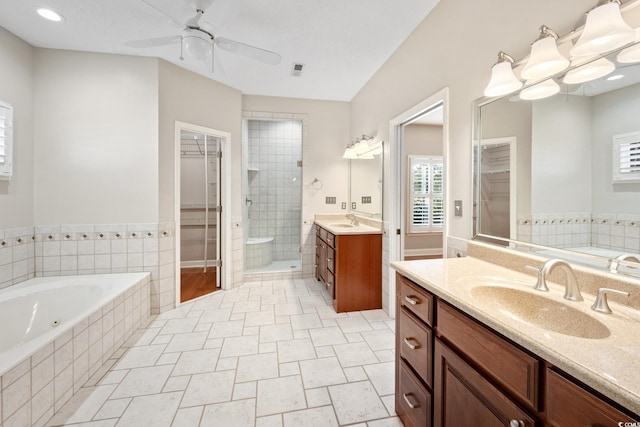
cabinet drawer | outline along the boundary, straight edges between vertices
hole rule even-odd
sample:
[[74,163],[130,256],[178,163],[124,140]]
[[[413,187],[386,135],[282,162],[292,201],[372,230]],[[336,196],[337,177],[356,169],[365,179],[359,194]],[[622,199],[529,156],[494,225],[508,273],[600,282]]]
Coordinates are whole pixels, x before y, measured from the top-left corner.
[[326,286],[329,296],[333,299],[335,299],[335,281],[334,274],[328,271],[326,274]]
[[549,368],[547,374],[546,392],[547,410],[547,418],[549,423],[554,426],[583,426],[616,427],[626,422],[636,422],[640,420],[631,418],[576,384],[561,376]]
[[432,334],[431,330],[421,324],[412,317],[405,308],[401,308],[399,313],[399,345],[400,354],[417,373],[428,386],[432,387]]
[[326,242],[327,238],[327,236],[328,232],[323,228],[319,227],[319,237]]
[[437,335],[444,338],[463,353],[466,357],[501,385],[534,409],[538,410],[539,366],[540,362],[536,359],[478,323],[442,301],[437,301]]
[[396,397],[396,409],[405,427],[431,427],[431,396],[409,369],[405,365],[401,360],[398,381],[398,394]]
[[334,235],[332,233],[328,232],[327,233],[326,240],[327,244],[331,247],[336,247],[336,239]]
[[327,249],[327,269],[332,272],[335,273],[335,251],[333,248],[329,247]]
[[396,274],[397,280],[399,305],[405,307],[428,325],[432,327],[433,321],[433,298],[429,293],[400,274]]

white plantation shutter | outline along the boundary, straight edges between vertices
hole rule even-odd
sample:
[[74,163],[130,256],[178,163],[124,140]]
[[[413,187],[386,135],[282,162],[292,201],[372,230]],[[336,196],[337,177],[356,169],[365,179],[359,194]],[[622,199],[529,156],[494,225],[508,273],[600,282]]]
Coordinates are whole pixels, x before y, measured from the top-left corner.
[[12,161],[13,141],[12,136],[13,108],[8,104],[0,102],[0,179],[7,180],[11,178],[12,174]]
[[613,136],[613,183],[636,183],[640,182],[640,131],[628,134]]
[[444,227],[443,169],[442,156],[427,157],[409,156],[409,192],[408,229],[409,233],[442,232]]

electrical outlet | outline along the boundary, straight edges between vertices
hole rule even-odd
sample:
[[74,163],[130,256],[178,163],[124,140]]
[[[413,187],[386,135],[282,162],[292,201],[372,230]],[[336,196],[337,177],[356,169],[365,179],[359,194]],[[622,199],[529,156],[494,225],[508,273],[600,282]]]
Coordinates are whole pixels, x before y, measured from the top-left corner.
[[336,197],[326,197],[325,199],[325,203],[328,204],[336,204]]
[[356,202],[352,202],[351,205],[351,209],[356,209]]
[[344,210],[346,210],[347,206],[347,203],[346,202],[342,202],[341,204],[341,208]]

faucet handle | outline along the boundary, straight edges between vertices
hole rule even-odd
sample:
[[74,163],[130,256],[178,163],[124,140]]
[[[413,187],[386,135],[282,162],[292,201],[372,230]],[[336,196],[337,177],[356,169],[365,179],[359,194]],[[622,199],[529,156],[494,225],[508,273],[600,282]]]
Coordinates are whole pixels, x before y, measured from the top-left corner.
[[533,289],[544,292],[548,292],[549,290],[548,285],[547,287],[546,281],[542,272],[542,268],[537,268],[532,266],[526,265],[525,267],[528,269],[533,270],[537,272],[537,281]]
[[595,311],[608,314],[613,313],[609,306],[607,300],[607,293],[613,293],[627,296],[631,296],[628,292],[607,288],[599,288],[597,296],[594,304],[590,307]]

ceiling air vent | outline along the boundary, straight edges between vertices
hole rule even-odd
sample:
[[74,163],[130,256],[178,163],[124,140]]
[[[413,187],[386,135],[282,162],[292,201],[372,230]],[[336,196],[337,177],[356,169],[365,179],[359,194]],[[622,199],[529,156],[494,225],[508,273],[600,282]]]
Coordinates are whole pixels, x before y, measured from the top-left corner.
[[304,68],[304,64],[296,63],[295,62],[292,66],[291,72],[291,76],[296,77],[297,77],[301,76],[303,68]]

